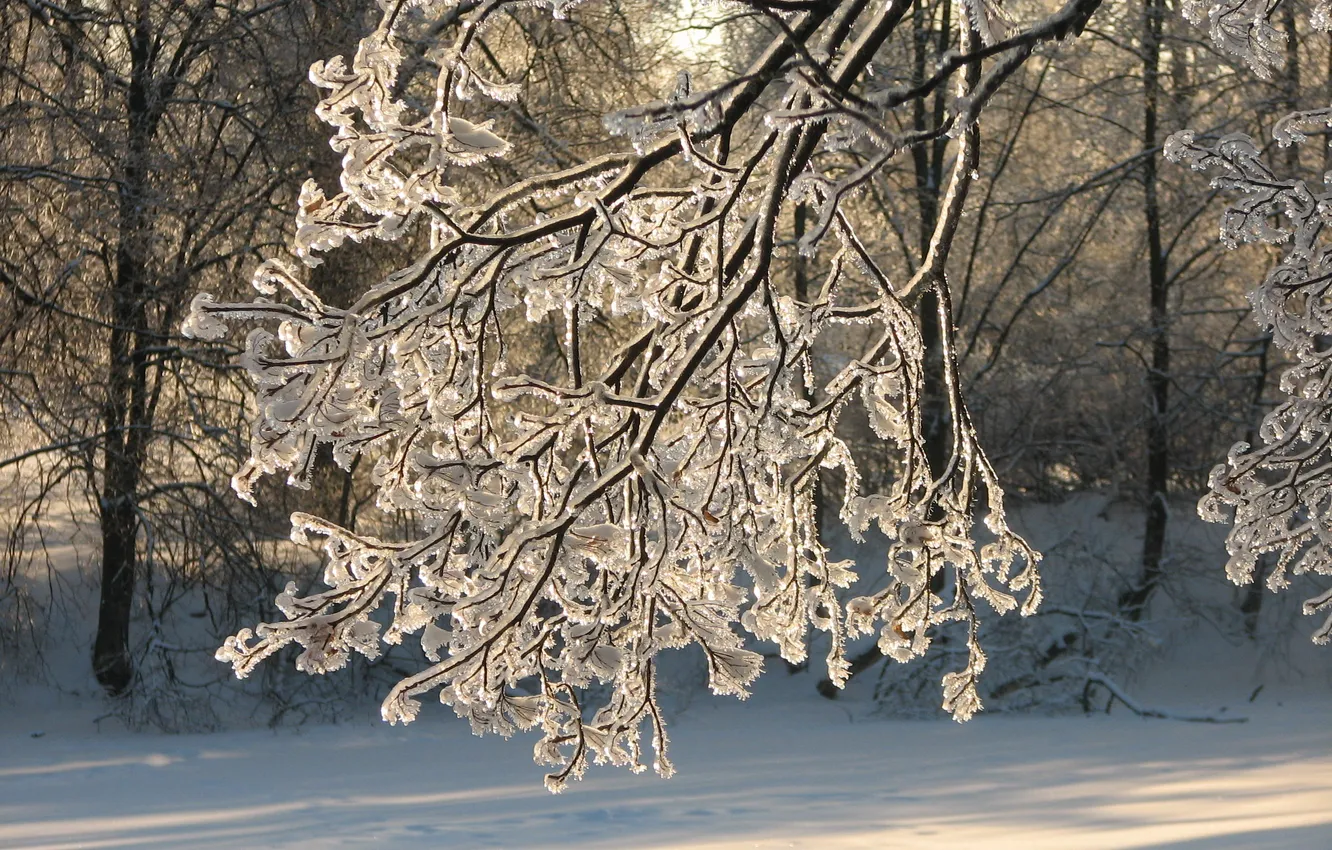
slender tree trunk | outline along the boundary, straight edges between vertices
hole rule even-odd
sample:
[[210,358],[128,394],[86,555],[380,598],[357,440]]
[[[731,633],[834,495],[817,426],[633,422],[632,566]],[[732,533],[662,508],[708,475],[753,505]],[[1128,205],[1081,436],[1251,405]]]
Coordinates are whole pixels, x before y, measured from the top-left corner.
[[[135,579],[137,523],[132,493],[133,481],[127,464],[119,460],[107,464],[100,501],[100,520],[102,536],[102,565],[98,620],[93,652],[93,669],[99,683],[114,696],[124,693],[132,682],[133,672],[129,649],[129,629]],[[116,451],[108,437],[107,453]]]
[[1163,246],[1157,170],[1158,116],[1160,93],[1160,48],[1164,9],[1162,0],[1144,0],[1142,49],[1144,95],[1143,150],[1154,151],[1143,163],[1144,215],[1148,246],[1149,342],[1149,369],[1147,374],[1148,410],[1146,429],[1147,475],[1147,505],[1141,573],[1137,584],[1120,596],[1119,607],[1132,619],[1140,619],[1153,592],[1160,584],[1168,518],[1170,457],[1169,452],[1169,394],[1170,356],[1167,258]]
[[97,629],[93,649],[93,670],[100,684],[113,696],[126,692],[133,682],[129,635],[137,568],[138,492],[149,429],[148,369],[143,347],[148,343],[147,310],[149,224],[147,214],[148,157],[155,124],[150,85],[151,35],[145,16],[141,18],[130,39],[131,75],[127,99],[128,148],[119,184],[116,266],[111,297],[111,323],[104,418],[103,471],[99,500],[102,543],[102,567]]
[[[934,288],[923,291],[919,304],[920,332],[925,353],[922,412],[926,454],[931,475],[937,475],[947,464],[951,447],[948,397],[945,380],[939,295]],[[919,255],[922,261],[928,253],[930,242],[938,216],[948,139],[939,139],[929,146],[921,145],[912,148],[920,224]],[[928,6],[918,6],[914,21],[915,49],[915,76],[923,81],[927,75],[926,57],[931,54],[929,40],[938,38],[937,52],[941,54],[948,49],[951,30],[951,2],[944,0],[940,10],[942,21],[936,30],[932,28],[934,13]],[[921,131],[941,123],[947,105],[942,89],[928,105],[924,98],[915,102],[914,129]]]

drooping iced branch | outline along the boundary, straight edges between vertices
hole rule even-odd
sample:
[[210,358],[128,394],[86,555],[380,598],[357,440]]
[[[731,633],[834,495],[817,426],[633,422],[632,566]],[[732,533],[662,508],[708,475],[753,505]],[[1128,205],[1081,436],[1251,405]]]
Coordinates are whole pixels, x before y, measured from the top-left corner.
[[[382,706],[386,720],[409,722],[430,690],[484,733],[540,728],[537,760],[555,767],[547,783],[555,791],[595,760],[642,769],[641,730],[649,730],[660,774],[671,772],[656,691],[656,654],[692,643],[703,649],[713,691],[743,696],[761,667],[735,627],[777,644],[786,660],[803,660],[811,627],[828,633],[830,677],[844,680],[846,637],[878,631],[884,652],[902,661],[926,652],[934,626],[960,620],[969,631],[967,667],[944,678],[945,707],[964,720],[980,707],[974,681],[983,668],[977,599],[999,612],[1038,604],[1037,556],[1006,524],[999,481],[979,445],[958,386],[945,265],[976,163],[977,121],[987,100],[1039,42],[1069,36],[1098,5],[1079,0],[1027,31],[985,45],[964,17],[957,55],[942,59],[941,79],[955,78],[957,100],[939,125],[906,139],[887,131],[892,111],[908,101],[872,87],[865,70],[890,43],[911,0],[860,0],[765,10],[776,35],[741,75],[698,93],[684,73],[667,99],[611,114],[606,125],[634,149],[524,178],[488,195],[467,180],[467,170],[511,151],[477,105],[521,93],[478,72],[477,34],[527,4],[488,2],[392,4],[352,61],[316,64],[311,79],[329,91],[319,109],[343,155],[342,191],[330,199],[312,182],[303,189],[294,253],[309,266],[347,240],[398,239],[410,229],[424,230],[429,245],[417,261],[372,286],[347,310],[327,306],[288,262],[268,260],[254,277],[261,298],[237,305],[196,298],[188,332],[214,338],[239,321],[254,323],[242,362],[257,386],[251,460],[234,479],[246,499],[260,476],[286,469],[294,486],[307,486],[318,447],[327,444],[338,463],[373,456],[379,507],[411,512],[422,529],[417,539],[389,542],[297,514],[294,535],[324,539],[327,590],[302,597],[291,587],[277,601],[287,620],[240,632],[218,652],[241,675],[290,642],[305,647],[297,666],[322,673],[416,632],[431,665],[399,682]],[[921,275],[895,285],[880,268],[849,199],[906,146],[954,136],[958,160]],[[875,522],[892,542],[884,590],[845,602],[837,595],[857,577],[854,563],[832,561],[815,528],[814,479],[823,467],[841,467],[847,479],[841,517],[858,534]],[[923,357],[914,299],[925,288],[937,292],[947,365],[945,393],[954,429],[948,463],[931,470],[922,429]],[[866,493],[837,424],[849,404],[859,404],[895,453],[899,473],[879,493]],[[820,219],[799,245],[822,280],[813,298],[801,301],[781,285],[783,223],[792,204],[807,203]],[[808,367],[821,338],[848,323],[872,328],[873,342],[825,383]],[[555,330],[555,359],[534,352],[538,328]],[[586,705],[593,681],[611,685],[604,705]],[[422,89],[420,68],[438,68],[435,82]],[[865,154],[856,167],[840,154],[850,146]]]
[[1113,680],[1101,673],[1093,671],[1087,674],[1086,683],[1088,688],[1095,685],[1105,688],[1110,694],[1112,700],[1117,700],[1135,714],[1141,717],[1197,723],[1220,724],[1236,724],[1248,722],[1248,718],[1240,716],[1226,717],[1215,715],[1203,715],[1181,714],[1166,710],[1143,706]]
[[[1253,242],[1286,246],[1283,258],[1249,295],[1257,321],[1273,335],[1273,343],[1290,353],[1296,362],[1282,375],[1281,388],[1288,397],[1263,418],[1257,446],[1240,441],[1210,476],[1210,491],[1199,504],[1199,514],[1210,521],[1227,521],[1226,508],[1233,509],[1233,525],[1227,539],[1229,577],[1238,584],[1253,582],[1259,559],[1270,552],[1276,557],[1266,585],[1275,592],[1287,587],[1292,574],[1332,575],[1332,354],[1326,341],[1332,329],[1332,248],[1325,235],[1332,195],[1326,186],[1319,189],[1298,178],[1279,178],[1266,164],[1252,138],[1233,134],[1205,144],[1186,131],[1171,137],[1164,148],[1167,158],[1213,174],[1213,186],[1235,193],[1238,199],[1223,213],[1220,239],[1230,247]],[[1281,146],[1304,141],[1299,128],[1326,122],[1326,110],[1289,115],[1277,124],[1274,135]],[[1325,593],[1306,602],[1306,614],[1332,608],[1332,595]],[[1332,636],[1332,611],[1313,638],[1323,644]]]

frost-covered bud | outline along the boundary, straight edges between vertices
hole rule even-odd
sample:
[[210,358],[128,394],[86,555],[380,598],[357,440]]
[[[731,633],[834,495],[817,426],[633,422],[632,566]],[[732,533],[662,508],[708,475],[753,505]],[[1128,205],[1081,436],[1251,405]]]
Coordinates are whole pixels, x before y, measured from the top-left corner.
[[918,522],[903,523],[899,530],[899,539],[903,545],[911,547],[924,547],[933,548],[937,547],[942,543],[943,537],[942,529],[935,525]]
[[217,303],[215,297],[209,293],[199,293],[193,298],[187,318],[181,328],[182,334],[188,338],[211,341],[223,338],[226,334],[228,329],[226,324],[208,309]]

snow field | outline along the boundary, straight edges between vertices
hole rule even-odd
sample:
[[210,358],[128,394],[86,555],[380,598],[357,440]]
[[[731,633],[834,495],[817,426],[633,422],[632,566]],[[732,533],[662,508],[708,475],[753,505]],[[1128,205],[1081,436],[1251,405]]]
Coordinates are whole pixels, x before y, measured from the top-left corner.
[[701,698],[674,721],[672,751],[679,773],[671,781],[601,767],[557,797],[545,791],[524,740],[477,739],[463,723],[436,710],[409,728],[359,723],[288,730],[170,736],[97,729],[87,709],[0,712],[0,847],[27,850],[67,848],[677,848],[681,850],[915,848],[1094,850],[1098,848],[1284,848],[1310,850],[1332,849],[1332,732],[1325,703],[1307,696],[1280,700],[1268,689],[1251,705],[1235,692],[1248,724],[1216,725],[1145,720],[1126,714],[1052,718],[982,715],[969,723],[885,720],[870,716],[863,701],[828,702],[810,693],[810,677],[773,675],[749,702]]

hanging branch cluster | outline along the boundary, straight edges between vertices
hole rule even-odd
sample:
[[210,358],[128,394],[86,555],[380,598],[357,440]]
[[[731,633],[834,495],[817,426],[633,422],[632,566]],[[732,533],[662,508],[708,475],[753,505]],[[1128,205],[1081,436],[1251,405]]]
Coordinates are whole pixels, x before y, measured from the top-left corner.
[[[943,54],[932,77],[877,89],[868,70],[911,10],[912,0],[845,0],[782,10],[746,3],[776,35],[743,75],[699,92],[684,73],[669,98],[609,115],[606,126],[634,148],[519,180],[488,196],[468,187],[467,169],[510,150],[482,115],[485,101],[518,97],[516,88],[483,75],[481,35],[502,16],[541,13],[512,0],[392,2],[349,66],[340,58],[313,66],[311,78],[329,92],[318,109],[343,156],[342,192],[330,198],[311,182],[302,191],[294,253],[309,266],[344,241],[428,233],[420,259],[372,286],[347,310],[325,304],[290,262],[270,258],[255,274],[256,300],[226,305],[199,295],[185,330],[198,338],[219,338],[236,322],[253,323],[242,362],[258,388],[250,459],[233,483],[250,500],[257,478],[284,468],[303,487],[322,443],[341,465],[370,454],[380,508],[408,510],[421,524],[417,539],[385,541],[297,513],[293,537],[323,539],[327,590],[302,597],[292,585],[276,602],[288,619],[237,633],[217,654],[242,676],[289,642],[304,646],[297,667],[318,674],[416,634],[431,665],[397,683],[382,706],[385,720],[409,722],[430,690],[482,733],[539,728],[536,760],[555,767],[546,784],[555,791],[594,760],[642,769],[641,732],[649,731],[659,774],[671,773],[655,690],[657,653],[695,643],[706,656],[712,690],[743,697],[762,666],[737,626],[801,662],[811,627],[828,633],[831,679],[846,678],[845,639],[877,631],[883,652],[901,661],[926,652],[932,626],[960,620],[971,630],[967,665],[944,679],[944,705],[961,721],[979,708],[979,606],[1030,613],[1040,600],[1035,553],[1006,526],[1001,488],[979,445],[957,386],[944,265],[977,160],[977,119],[988,100],[1040,43],[1076,35],[1098,3],[1082,0],[1011,36],[980,6],[961,24],[958,51]],[[846,201],[903,149],[947,136],[955,138],[956,162],[928,255],[912,280],[889,281]],[[846,483],[840,518],[857,534],[875,523],[890,540],[887,586],[870,597],[838,598],[857,576],[854,563],[832,561],[815,528],[814,480],[824,467],[841,467]],[[923,358],[914,300],[927,289],[939,292],[952,437],[947,465],[930,469],[922,426]],[[862,404],[877,432],[896,449],[899,473],[884,492],[865,492],[837,423],[849,404]],[[779,287],[780,225],[796,202],[810,205],[817,221],[799,245],[822,279],[807,301]],[[810,359],[820,338],[851,322],[872,330],[868,347],[818,387]],[[894,136],[892,114],[945,85],[958,95],[939,125],[916,135]],[[537,362],[522,343],[538,327],[557,331],[559,362]],[[433,73],[429,86],[405,77],[409,68]]]
[[[1332,249],[1324,232],[1332,217],[1332,176],[1324,175],[1321,191],[1298,177],[1282,178],[1266,165],[1258,145],[1247,135],[1231,134],[1209,142],[1186,130],[1169,137],[1163,149],[1166,158],[1212,174],[1212,186],[1233,193],[1238,199],[1222,215],[1219,238],[1228,247],[1254,243],[1286,246],[1284,256],[1249,295],[1256,319],[1277,346],[1291,355],[1295,363],[1282,375],[1280,387],[1288,397],[1265,416],[1258,432],[1259,446],[1239,441],[1209,476],[1209,492],[1199,501],[1199,514],[1208,521],[1227,522],[1227,509],[1233,509],[1232,527],[1227,539],[1229,579],[1240,585],[1254,582],[1262,556],[1276,555],[1265,584],[1275,593],[1289,587],[1291,575],[1332,575],[1332,344]],[[1272,25],[1278,2],[1248,0],[1209,7],[1211,37],[1222,49],[1246,61],[1259,76],[1269,80],[1284,60],[1279,51],[1287,36]],[[1273,127],[1273,140],[1282,148],[1306,142],[1310,133],[1325,133],[1332,124],[1332,108],[1291,112]],[[1329,612],[1312,639],[1324,645],[1332,638],[1332,592],[1331,588],[1304,602],[1305,615]],[[1310,24],[1319,31],[1332,30],[1332,3],[1318,0],[1311,11]],[[1190,19],[1201,21],[1201,4],[1184,9]]]
[[[1281,4],[1290,0],[1182,0],[1180,8],[1185,18],[1195,25],[1205,25],[1214,44],[1222,51],[1245,62],[1256,75],[1265,80],[1273,79],[1274,72],[1283,66],[1285,59],[1284,51],[1288,36],[1272,22],[1277,19],[1276,11]],[[1314,0],[1308,20],[1314,29],[1323,32],[1332,31],[1332,0]]]
[[[1325,240],[1325,230],[1332,217],[1332,189],[1317,190],[1301,179],[1281,179],[1265,164],[1256,143],[1246,135],[1229,135],[1207,145],[1186,130],[1171,137],[1164,148],[1167,158],[1213,174],[1212,186],[1238,193],[1238,201],[1223,213],[1220,238],[1230,247],[1252,242],[1288,246],[1282,259],[1249,295],[1257,321],[1296,362],[1282,375],[1281,389],[1289,396],[1265,416],[1259,431],[1260,445],[1238,442],[1209,476],[1210,489],[1198,506],[1204,520],[1226,522],[1226,508],[1234,508],[1233,525],[1227,539],[1227,575],[1237,584],[1251,583],[1262,555],[1275,552],[1276,559],[1265,583],[1274,592],[1289,586],[1290,575],[1313,574],[1332,575],[1332,371],[1332,346],[1327,345],[1332,329],[1332,246]],[[1308,128],[1332,126],[1332,109],[1289,114],[1274,127],[1274,137],[1281,146],[1303,142]],[[1307,615],[1332,607],[1331,590],[1305,602]],[[1320,644],[1332,637],[1331,613],[1313,637]]]

